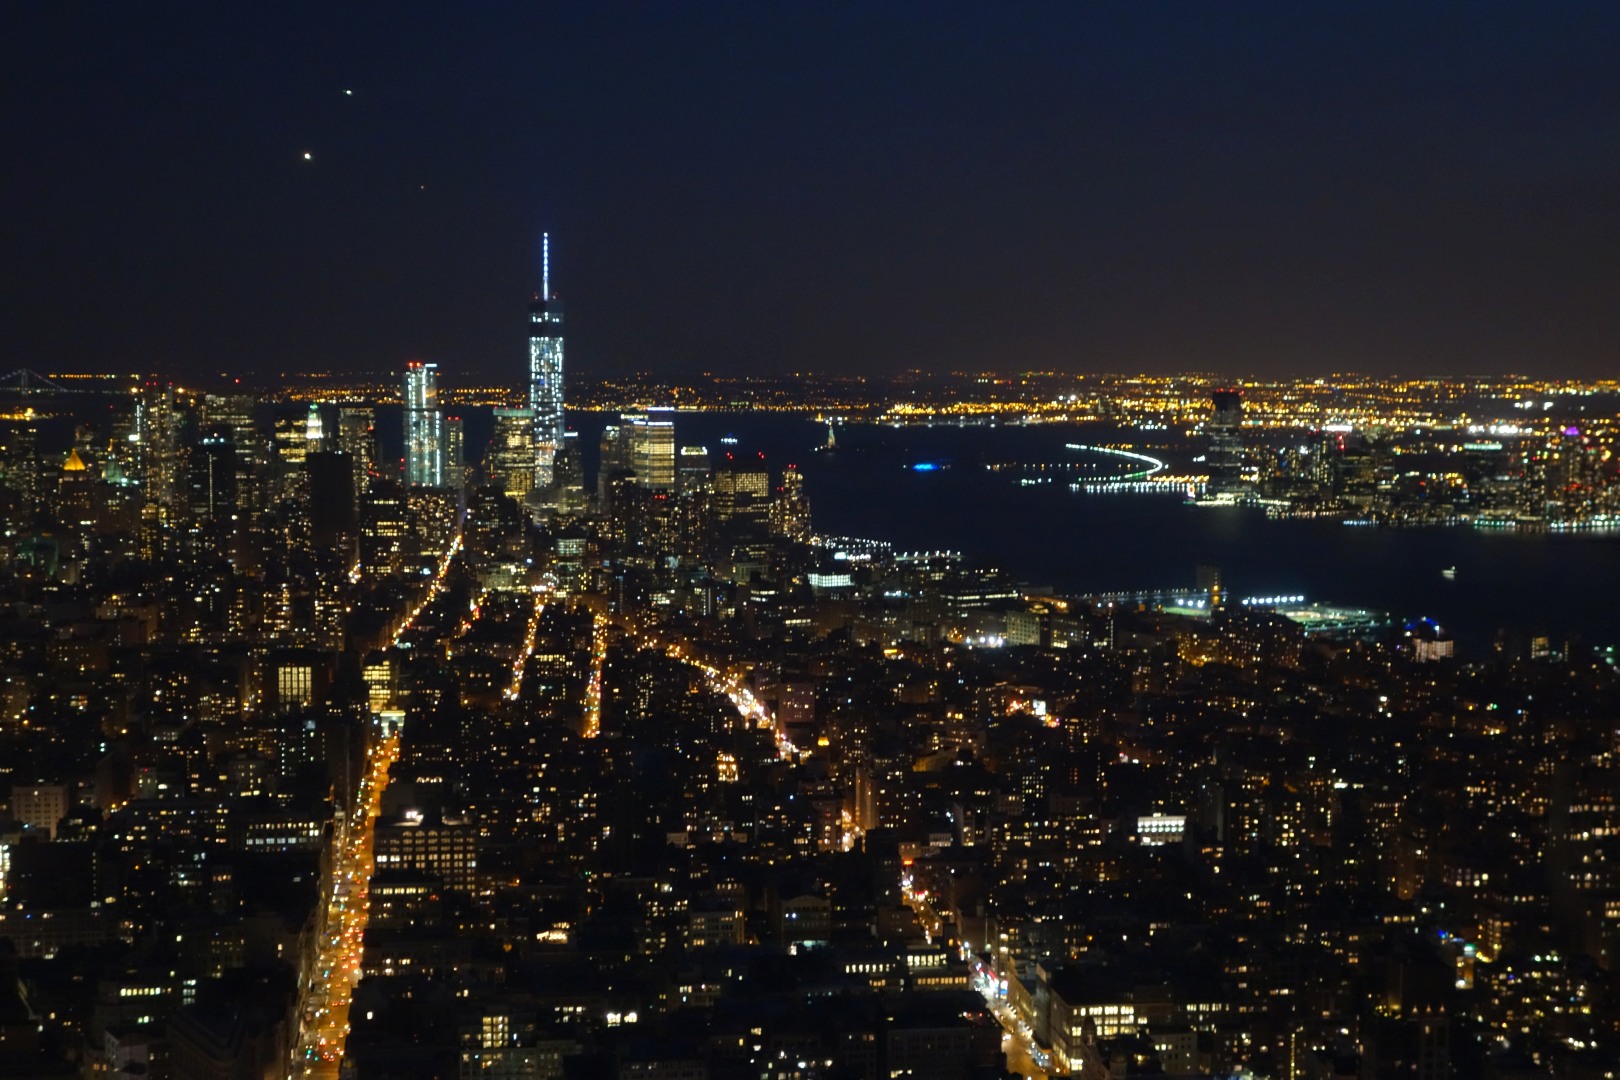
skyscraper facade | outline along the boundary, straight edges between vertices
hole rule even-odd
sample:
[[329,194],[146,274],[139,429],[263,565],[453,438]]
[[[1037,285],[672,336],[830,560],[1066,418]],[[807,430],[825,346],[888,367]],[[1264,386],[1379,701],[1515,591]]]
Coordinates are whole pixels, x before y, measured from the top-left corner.
[[529,409],[495,408],[494,413],[494,432],[485,453],[484,470],[489,481],[502,489],[507,496],[522,501],[533,486],[535,470],[534,433],[533,412]]
[[367,407],[351,406],[340,409],[338,420],[337,449],[349,457],[354,474],[356,493],[362,495],[368,490],[375,461],[374,420],[373,410]]
[[464,487],[465,463],[465,441],[463,420],[458,416],[444,417],[442,428],[441,459],[441,486],[457,489]]
[[230,516],[235,511],[235,454],[229,429],[222,427],[207,429],[188,457],[188,498],[191,516],[198,521],[211,522]]
[[782,473],[782,481],[773,501],[770,513],[770,523],[773,531],[798,542],[808,542],[811,535],[811,519],[809,502],[804,489],[803,474],[790,464]]
[[1241,432],[1243,413],[1243,398],[1240,389],[1217,389],[1212,396],[1212,412],[1206,427],[1209,437],[1208,457],[1211,489],[1215,492],[1232,492],[1241,488],[1244,451]]
[[649,489],[674,492],[676,488],[676,448],[673,416],[675,411],[670,408],[649,408],[642,413],[622,416],[621,431],[628,434],[631,466],[635,472],[638,486]]
[[409,486],[438,487],[443,484],[443,422],[437,399],[437,365],[413,361],[407,365],[404,379],[406,482]]
[[319,403],[312,403],[309,408],[304,431],[306,442],[305,455],[319,452],[328,448],[325,444],[324,426]]
[[708,449],[703,446],[688,445],[679,447],[676,466],[676,490],[682,496],[706,495],[712,489],[712,466]]
[[534,433],[535,483],[536,487],[549,487],[554,481],[555,459],[563,444],[565,428],[563,379],[564,371],[563,309],[561,302],[552,297],[549,282],[549,236],[543,236],[542,255],[542,290],[530,308],[529,354],[530,362],[530,382],[529,406],[533,413]]

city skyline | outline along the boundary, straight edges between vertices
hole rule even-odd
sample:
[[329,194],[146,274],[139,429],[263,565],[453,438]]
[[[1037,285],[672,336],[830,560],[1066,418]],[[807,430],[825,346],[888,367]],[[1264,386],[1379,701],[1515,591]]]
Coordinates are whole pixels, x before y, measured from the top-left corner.
[[602,408],[579,414],[553,486],[535,488],[532,409],[447,402],[420,360],[376,394],[183,387],[161,378],[7,388],[0,417],[0,686],[0,1072],[49,1080],[143,1075],[155,1080],[440,1078],[679,1080],[1035,1080],[1132,1074],[1264,1080],[1603,1080],[1619,1032],[1620,876],[1616,868],[1620,628],[1611,599],[1620,494],[1612,385],[1389,381],[1224,384],[1207,378],[895,380],[849,416],[791,394],[849,396],[851,382],[748,384],[764,408],[713,385],[723,409]]
[[[1465,10],[1381,4],[1335,13],[1263,5],[1241,20],[1218,8],[922,9],[745,12],[559,8],[466,18],[322,19],[318,38],[296,4],[257,21],[221,10],[163,27],[127,11],[18,10],[8,14],[11,155],[1,348],[9,370],[384,370],[422,356],[492,379],[510,371],[539,231],[567,238],[574,366],[594,376],[622,371],[1205,370],[1266,375],[1338,370],[1600,374],[1612,367],[1616,156],[1600,104],[1614,97],[1618,15],[1601,5]],[[530,123],[505,123],[507,101],[536,101]]]
[[1620,287],[1620,6],[1247,3],[634,4],[139,7],[90,1],[1,12],[0,186],[0,1077],[62,1080],[1616,1080],[1620,1043]]

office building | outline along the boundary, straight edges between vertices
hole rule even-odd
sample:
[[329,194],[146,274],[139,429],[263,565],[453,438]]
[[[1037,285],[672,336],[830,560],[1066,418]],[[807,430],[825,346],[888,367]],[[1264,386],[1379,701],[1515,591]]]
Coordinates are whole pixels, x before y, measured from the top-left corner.
[[337,436],[337,449],[348,456],[354,473],[354,484],[357,495],[365,492],[375,465],[374,411],[367,407],[344,407],[339,410]]
[[378,872],[411,871],[436,875],[450,888],[470,890],[476,881],[477,855],[477,831],[473,826],[460,822],[426,818],[418,812],[408,812],[404,818],[377,824],[374,835],[375,857]]
[[676,467],[677,492],[683,496],[709,493],[712,486],[712,467],[708,448],[701,446],[681,446],[678,453]]
[[537,509],[551,516],[576,517],[585,512],[587,505],[583,477],[583,464],[577,432],[564,432],[564,437],[554,461],[553,482]]
[[1206,426],[1209,436],[1208,458],[1211,489],[1216,492],[1233,491],[1241,485],[1244,458],[1241,430],[1243,414],[1242,391],[1234,389],[1220,389],[1212,394],[1212,414]]
[[529,406],[533,413],[535,486],[548,487],[554,482],[555,459],[562,446],[565,431],[563,310],[561,302],[552,297],[549,282],[549,236],[542,236],[542,290],[530,308],[529,357]]
[[67,814],[69,806],[68,789],[64,784],[39,784],[35,785],[17,785],[12,788],[10,799],[10,816],[24,826],[55,839],[58,824]]
[[598,503],[605,507],[608,502],[611,488],[615,480],[629,475],[633,472],[628,437],[618,424],[606,424],[603,429],[599,442],[598,464],[596,481]]
[[767,520],[771,503],[770,474],[763,469],[730,467],[718,468],[713,475],[713,512],[715,521],[752,520],[762,524]]
[[235,455],[235,471],[236,509],[244,523],[250,520],[260,500],[261,470],[265,448],[255,417],[256,407],[253,398],[245,395],[207,395],[203,400],[200,418],[202,430],[213,429],[216,438],[224,431]]
[[309,496],[309,520],[314,543],[324,550],[350,546],[358,533],[357,501],[352,464],[346,454],[332,450],[308,454],[305,463]]
[[641,413],[623,415],[621,431],[628,437],[628,455],[638,486],[646,489],[673,492],[676,487],[676,453],[673,408],[650,408]]
[[231,429],[223,424],[206,428],[197,444],[190,449],[186,465],[186,497],[187,505],[185,541],[192,554],[235,557],[241,517],[238,511],[239,500],[237,455],[231,438]]
[[319,403],[312,403],[309,408],[304,430],[304,436],[306,440],[306,455],[319,452],[326,448],[324,442],[324,427]]
[[509,497],[522,501],[533,486],[535,477],[534,414],[532,409],[496,408],[494,412],[494,429],[485,457],[484,471],[489,483],[498,487]]

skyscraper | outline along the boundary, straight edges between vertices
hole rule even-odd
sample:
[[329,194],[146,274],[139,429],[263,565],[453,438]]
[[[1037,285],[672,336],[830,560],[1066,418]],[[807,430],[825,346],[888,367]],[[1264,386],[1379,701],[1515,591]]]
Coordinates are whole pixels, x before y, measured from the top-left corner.
[[407,366],[404,379],[406,483],[411,486],[439,487],[443,484],[442,415],[437,404],[437,365],[411,361]]
[[770,513],[770,522],[773,531],[797,541],[804,542],[809,540],[811,533],[810,505],[804,490],[803,474],[790,464],[782,473],[782,482],[773,501]]
[[613,481],[634,471],[630,457],[628,438],[617,424],[604,425],[600,438],[596,481],[598,502],[605,511]]
[[714,471],[713,478],[713,514],[716,521],[751,520],[762,524],[767,520],[771,501],[770,475],[764,468],[727,461]]
[[306,455],[319,452],[326,448],[324,444],[324,428],[319,403],[311,403],[305,425]]
[[441,459],[441,486],[459,489],[463,487],[465,462],[464,435],[463,421],[458,415],[444,418],[442,428]]
[[1242,391],[1235,389],[1217,389],[1212,396],[1212,414],[1206,426],[1209,437],[1208,458],[1211,490],[1217,493],[1235,491],[1241,488],[1244,450],[1241,433],[1243,409]]
[[135,475],[144,490],[146,505],[158,507],[158,518],[165,520],[173,513],[179,486],[183,481],[178,473],[179,441],[181,419],[172,385],[151,379],[136,391],[133,436],[129,441],[136,445]]
[[630,460],[639,486],[649,489],[673,492],[676,486],[676,448],[673,418],[674,410],[670,408],[650,408],[641,413],[622,416],[621,432],[628,434]]
[[313,541],[318,548],[326,549],[345,548],[345,563],[353,560],[358,531],[357,504],[353,465],[346,453],[335,451],[322,451],[309,454],[305,462],[309,495],[309,520]]
[[215,428],[207,431],[189,456],[189,499],[192,515],[198,520],[211,522],[230,515],[235,510],[235,456],[228,428]]
[[265,448],[255,417],[256,406],[253,398],[245,395],[208,395],[202,400],[202,428],[223,427],[229,431],[229,438],[236,455],[236,489],[237,511],[244,522],[250,522],[259,503],[264,479],[261,475]]
[[707,494],[712,488],[712,465],[707,447],[687,445],[679,448],[676,467],[676,485],[678,493],[684,496]]
[[337,449],[349,457],[354,473],[356,495],[364,494],[369,486],[375,458],[374,427],[374,414],[372,408],[352,406],[340,409],[338,420]]
[[534,433],[533,411],[529,409],[495,408],[494,413],[494,431],[484,457],[484,470],[489,482],[500,487],[508,497],[522,501],[533,486],[535,470]]
[[530,308],[529,356],[530,360],[530,382],[529,405],[534,415],[535,487],[548,487],[553,483],[555,458],[563,443],[565,428],[563,379],[564,371],[563,309],[561,302],[552,298],[549,283],[549,235],[542,235],[542,290]]

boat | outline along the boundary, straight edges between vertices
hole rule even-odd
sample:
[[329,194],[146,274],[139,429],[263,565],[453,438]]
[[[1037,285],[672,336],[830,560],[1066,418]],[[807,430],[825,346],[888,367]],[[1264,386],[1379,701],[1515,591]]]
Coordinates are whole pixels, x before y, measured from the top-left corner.
[[1457,570],[1455,566],[1445,567],[1441,572],[1442,577],[1448,580],[1454,580],[1457,574]]

